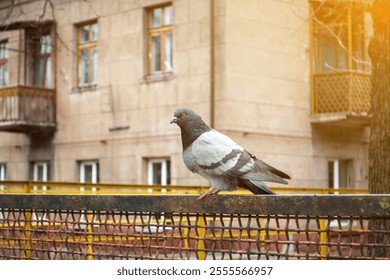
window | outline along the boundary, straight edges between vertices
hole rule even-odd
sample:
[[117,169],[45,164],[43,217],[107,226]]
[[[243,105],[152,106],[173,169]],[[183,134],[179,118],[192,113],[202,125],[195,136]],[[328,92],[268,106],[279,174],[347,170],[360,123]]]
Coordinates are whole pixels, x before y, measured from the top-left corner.
[[172,4],[163,6],[157,7],[148,10],[147,17],[148,27],[147,31],[148,41],[148,74],[164,73],[173,71],[172,62],[172,29],[173,17]]
[[[79,181],[82,183],[92,183],[94,184],[99,182],[99,165],[98,161],[80,161],[79,164]],[[96,192],[98,188],[92,188],[92,192]],[[85,191],[85,190],[84,186],[80,188],[81,191]]]
[[[98,161],[80,161],[79,164],[79,181],[82,183],[92,183],[94,184],[99,182],[99,165]],[[87,212],[84,211],[84,214],[81,215],[80,220],[82,223],[87,221]],[[85,229],[86,225],[85,224],[81,224],[78,229]],[[91,188],[92,193],[95,193],[97,190],[96,186]],[[85,191],[85,187],[80,187],[80,191],[83,192]],[[97,218],[94,216],[93,221]]]
[[4,163],[0,163],[0,181],[5,181],[6,179],[6,164]]
[[[6,164],[4,163],[0,163],[0,181],[2,181],[6,180]],[[0,219],[3,219],[8,216],[8,211],[2,210],[4,211],[0,211]],[[0,193],[5,190],[7,189],[7,187],[3,185],[0,185]]]
[[[352,165],[352,160],[331,160],[328,162],[329,170],[329,187],[335,189],[335,190],[344,189],[350,188],[351,182],[351,172],[350,172]],[[345,228],[349,226],[349,220],[343,220],[331,220],[329,226],[336,228]],[[339,191],[334,191],[334,194],[339,194]]]
[[95,21],[80,25],[77,28],[77,29],[78,67],[78,86],[81,87],[93,86],[97,85],[98,69],[98,51],[97,47],[98,31],[98,25],[96,21]]
[[[47,162],[35,162],[33,163],[32,164],[32,170],[33,174],[32,175],[32,179],[35,181],[40,181],[45,182],[49,180],[50,180],[50,164]],[[46,186],[33,186],[33,190],[36,191],[41,190],[44,192],[48,190],[48,187]]]
[[[34,181],[42,181],[44,182],[50,180],[50,164],[47,162],[35,162],[33,163],[32,164],[32,171],[33,173],[32,177]],[[41,211],[37,210],[39,211],[33,211],[32,216],[32,220],[35,221],[41,222],[46,221],[48,217],[46,213],[44,215]],[[33,186],[33,192],[37,192],[44,193],[48,190],[48,186]]]
[[5,86],[7,86],[9,83],[9,76],[8,61],[9,55],[8,42],[6,41],[2,41],[4,42],[0,42],[0,87]]
[[315,72],[319,73],[324,72],[333,72],[349,70],[355,70],[365,72],[370,72],[370,63],[368,53],[368,39],[371,35],[371,19],[369,13],[357,5],[343,5],[341,2],[334,5],[323,4],[323,3],[318,4],[313,2],[313,16],[314,46],[314,54]]
[[148,174],[147,180],[149,185],[153,185],[156,184],[165,186],[166,185],[170,184],[170,160],[168,159],[149,159],[148,162],[148,170],[147,174]]
[[[6,164],[4,163],[0,163],[0,181],[5,181],[7,177],[7,171]],[[6,186],[2,185],[0,185],[0,191],[5,190],[6,188]]]
[[34,40],[36,40],[35,47],[33,54],[33,85],[41,87],[45,87],[47,88],[52,87],[52,58],[51,60],[52,42],[51,37],[48,33],[47,35],[39,36]]
[[331,160],[328,162],[329,172],[329,182],[328,184],[329,188],[334,188],[335,190],[340,189],[345,189],[350,187],[351,174],[350,169],[351,169],[352,161],[350,160]]

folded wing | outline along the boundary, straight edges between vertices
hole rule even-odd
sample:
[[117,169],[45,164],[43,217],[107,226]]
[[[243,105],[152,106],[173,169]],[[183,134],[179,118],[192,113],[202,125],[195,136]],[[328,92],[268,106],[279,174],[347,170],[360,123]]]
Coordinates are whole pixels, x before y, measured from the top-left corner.
[[267,181],[285,184],[288,182],[283,179],[291,179],[288,175],[280,171],[258,159],[240,146],[228,137],[214,130],[212,130],[201,135],[192,145],[192,152],[198,168],[204,172],[212,176],[228,176],[240,179],[243,181],[249,181],[248,185],[254,185],[258,188],[267,187],[260,181]]

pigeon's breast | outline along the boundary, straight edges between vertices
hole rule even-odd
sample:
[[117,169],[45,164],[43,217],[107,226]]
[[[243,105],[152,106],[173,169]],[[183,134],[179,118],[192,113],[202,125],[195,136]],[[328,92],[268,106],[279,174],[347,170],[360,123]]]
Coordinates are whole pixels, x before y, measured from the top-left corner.
[[196,169],[197,163],[196,165],[196,160],[192,152],[192,145],[188,146],[183,152],[182,157],[183,155],[183,160],[188,169],[192,171],[193,172],[197,172],[197,167]]

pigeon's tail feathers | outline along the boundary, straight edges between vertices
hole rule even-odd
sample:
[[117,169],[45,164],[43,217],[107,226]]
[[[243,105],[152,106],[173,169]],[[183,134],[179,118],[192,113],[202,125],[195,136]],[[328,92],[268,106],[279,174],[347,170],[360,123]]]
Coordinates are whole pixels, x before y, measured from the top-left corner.
[[259,159],[255,159],[256,164],[257,166],[257,170],[258,170],[265,175],[267,174],[270,177],[266,179],[264,177],[263,181],[268,181],[285,184],[289,184],[288,183],[285,179],[291,179],[291,177],[283,172],[271,166],[264,162]]
[[284,179],[290,179],[290,176],[275,168],[258,159],[255,159],[255,163],[251,171],[250,171],[239,176],[237,176],[241,179],[244,179],[254,181],[265,181],[284,184],[288,184],[288,182]]
[[[291,177],[283,172],[265,163],[261,161],[261,164],[263,164],[267,165],[269,171],[278,176],[284,179],[291,179]],[[256,160],[256,163],[259,164],[259,161],[261,160]]]
[[261,181],[258,181],[241,179],[238,182],[238,186],[246,189],[250,191],[255,194],[275,194],[268,186]]

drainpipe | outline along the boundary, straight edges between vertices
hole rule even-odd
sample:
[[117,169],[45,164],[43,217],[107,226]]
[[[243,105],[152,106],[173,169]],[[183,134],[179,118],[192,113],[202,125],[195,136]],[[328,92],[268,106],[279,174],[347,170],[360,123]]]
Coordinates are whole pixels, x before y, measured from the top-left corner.
[[210,0],[210,126],[214,128],[215,124],[215,26],[214,13],[215,5],[214,0]]

